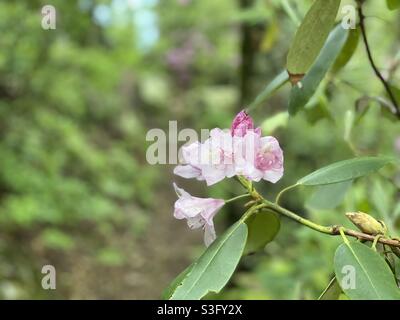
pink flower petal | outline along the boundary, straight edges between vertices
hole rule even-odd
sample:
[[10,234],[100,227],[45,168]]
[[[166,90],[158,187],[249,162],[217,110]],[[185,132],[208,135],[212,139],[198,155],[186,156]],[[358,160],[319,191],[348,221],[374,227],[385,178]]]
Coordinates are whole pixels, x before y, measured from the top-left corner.
[[174,217],[178,219],[186,219],[189,228],[193,229],[204,228],[205,234],[205,243],[209,244],[216,238],[213,223],[213,219],[216,214],[222,207],[225,203],[225,201],[221,199],[205,198],[200,198],[192,196],[184,190],[173,184],[179,198],[175,203],[174,208]]
[[201,176],[201,170],[192,166],[193,165],[178,165],[178,166],[174,168],[174,174],[188,179],[193,178],[200,178]]

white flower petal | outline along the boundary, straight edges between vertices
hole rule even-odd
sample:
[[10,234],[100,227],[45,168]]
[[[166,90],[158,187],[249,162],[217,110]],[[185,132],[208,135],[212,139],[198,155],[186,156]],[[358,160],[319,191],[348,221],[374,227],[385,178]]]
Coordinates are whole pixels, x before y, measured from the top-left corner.
[[197,178],[201,176],[201,170],[200,170],[196,168],[191,165],[178,165],[178,166],[174,168],[174,174],[188,179],[193,178]]
[[196,217],[188,218],[187,219],[187,223],[190,229],[197,229],[203,227],[205,223],[204,219],[200,216],[194,216]]

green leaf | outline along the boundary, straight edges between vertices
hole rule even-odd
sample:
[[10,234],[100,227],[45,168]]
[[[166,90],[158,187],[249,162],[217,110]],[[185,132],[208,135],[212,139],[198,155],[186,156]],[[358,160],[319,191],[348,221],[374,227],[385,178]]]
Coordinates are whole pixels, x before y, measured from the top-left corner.
[[355,242],[351,242],[341,244],[336,251],[334,259],[334,265],[336,277],[342,289],[351,300],[400,300],[400,291],[396,284],[394,277],[389,267],[383,258],[375,251],[363,244]]
[[96,258],[97,258],[98,262],[106,266],[114,267],[117,266],[121,266],[125,261],[125,257],[118,249],[110,247],[106,248],[104,248],[99,251]]
[[392,199],[396,198],[393,193],[390,185],[383,187],[381,180],[375,180],[372,186],[371,195],[370,199],[380,216],[384,221],[389,220],[391,212],[392,204]]
[[275,92],[280,88],[286,83],[288,82],[289,78],[287,71],[283,71],[274,78],[263,90],[248,107],[248,111],[256,107],[267,99]]
[[332,209],[336,208],[339,204],[341,204],[347,192],[352,184],[352,180],[331,184],[319,186],[306,203],[306,206],[312,209],[317,210],[325,210]]
[[400,217],[400,202],[398,202],[393,212],[393,219],[396,219]]
[[355,116],[353,110],[347,110],[344,115],[344,121],[343,138],[347,143],[351,142],[351,134],[354,126]]
[[332,72],[336,73],[346,66],[355,52],[357,48],[359,42],[360,32],[358,28],[354,29],[350,29],[348,33],[347,39],[345,44],[344,45],[342,50],[336,59],[334,63],[332,68]]
[[248,228],[248,234],[247,243],[245,249],[245,254],[253,253],[264,248],[267,244],[273,240],[279,231],[280,227],[280,221],[276,214],[272,212],[265,211],[261,211],[250,218],[246,221]]
[[282,0],[281,3],[281,5],[283,9],[292,21],[296,26],[299,26],[301,22],[294,9],[290,3],[289,0]]
[[200,299],[210,292],[214,292],[218,293],[227,283],[231,277],[242,255],[246,243],[247,235],[247,226],[243,221],[239,221],[233,225],[207,249],[196,262],[191,270],[184,278],[170,298],[174,300],[195,300]]
[[344,46],[347,38],[348,30],[342,28],[339,24],[330,34],[320,54],[305,77],[293,87],[290,93],[289,106],[289,114],[294,115],[302,108],[304,107],[317,90],[318,86]]
[[[396,109],[391,101],[383,98],[384,97],[377,97],[377,101],[380,105],[381,106],[382,114],[384,117],[393,121],[398,121],[398,119],[396,115]],[[400,102],[400,90],[399,88],[395,86],[390,84],[390,88],[397,102]],[[388,94],[385,95],[388,96]]]
[[261,125],[262,132],[265,134],[271,134],[277,129],[281,127],[286,127],[289,117],[288,113],[285,111],[276,114],[266,119]]
[[75,242],[73,238],[69,235],[60,230],[58,230],[54,228],[47,228],[49,229],[45,229],[41,235],[41,239],[44,245],[45,246],[52,249],[61,250],[69,250],[71,249],[75,246]]
[[385,221],[389,234],[395,233],[395,228],[394,224],[395,220],[392,214],[393,212],[393,199],[395,199],[395,190],[391,183],[387,183],[383,184],[379,179],[373,181],[369,199],[371,203],[376,210],[378,216],[381,220]]
[[315,185],[323,185],[330,184],[352,180],[356,178],[364,176],[378,170],[387,164],[394,161],[394,159],[387,157],[358,157],[360,158],[355,158],[337,162],[319,169],[297,181],[297,185],[306,185],[310,186]]
[[330,281],[330,282],[326,288],[318,299],[319,300],[339,300],[339,298],[342,292],[342,290],[337,281],[335,277]]
[[287,69],[290,74],[295,75],[302,75],[306,73],[314,62],[322,48],[333,26],[340,4],[340,0],[316,0],[310,8],[297,31],[287,57]]
[[[377,96],[363,96],[357,100],[355,105],[358,116],[355,123],[359,123],[366,114],[371,107],[371,105],[376,105],[380,107],[382,116],[392,121],[397,121],[396,113],[396,109],[390,101],[383,97]],[[391,86],[392,91],[396,97],[397,95],[395,87]],[[400,96],[395,99],[400,100],[399,99]]]
[[387,6],[389,9],[390,10],[395,10],[399,8],[400,8],[400,0],[386,0]]
[[190,265],[177,276],[163,292],[162,295],[162,299],[166,300],[170,299],[173,294],[177,288],[178,287],[182,284],[182,282],[190,272],[192,269],[195,263],[193,263]]
[[320,86],[316,93],[309,101],[304,108],[307,121],[312,125],[316,124],[319,120],[326,119],[333,120],[333,119],[328,107],[328,100],[325,94],[325,86]]

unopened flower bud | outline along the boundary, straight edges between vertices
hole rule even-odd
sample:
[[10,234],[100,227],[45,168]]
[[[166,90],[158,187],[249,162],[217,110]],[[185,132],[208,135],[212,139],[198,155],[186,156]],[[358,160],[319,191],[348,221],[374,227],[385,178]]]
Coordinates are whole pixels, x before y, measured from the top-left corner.
[[374,218],[368,214],[358,211],[360,212],[349,212],[345,214],[349,220],[363,232],[372,235],[385,234],[387,230],[386,226],[385,225],[382,221],[379,221]]

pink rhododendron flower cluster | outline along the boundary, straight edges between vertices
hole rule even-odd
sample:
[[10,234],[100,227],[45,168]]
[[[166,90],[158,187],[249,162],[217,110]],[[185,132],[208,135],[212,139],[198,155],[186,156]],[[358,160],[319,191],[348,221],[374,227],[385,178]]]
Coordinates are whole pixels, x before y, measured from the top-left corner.
[[254,124],[252,118],[243,111],[235,117],[230,131],[224,131],[218,128],[211,130],[209,139],[202,143],[196,142],[182,148],[182,165],[178,165],[174,171],[175,174],[185,178],[195,178],[199,180],[205,180],[209,186],[214,184],[226,178],[232,177],[236,175],[244,175],[248,180],[259,181],[262,179],[275,183],[283,176],[283,153],[277,140],[273,137],[262,137],[260,128],[254,128]]
[[[208,185],[212,185],[224,179],[239,175],[243,176],[250,180],[255,181],[265,180],[274,183],[278,181],[283,175],[283,153],[277,140],[270,136],[262,137],[260,128],[254,128],[254,121],[246,112],[242,111],[235,117],[230,130],[225,131],[218,128],[211,130],[210,136],[204,143],[196,142],[182,148],[182,164],[173,169],[175,174],[185,178],[194,178],[198,180],[204,180]],[[204,239],[207,246],[216,238],[213,221],[214,216],[224,203],[223,199],[201,198],[194,197],[174,184],[175,189],[179,197],[175,204],[174,216],[178,219],[186,219],[188,224],[191,229],[203,228],[205,232]]]

